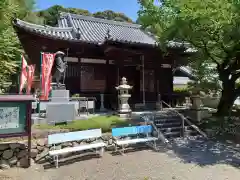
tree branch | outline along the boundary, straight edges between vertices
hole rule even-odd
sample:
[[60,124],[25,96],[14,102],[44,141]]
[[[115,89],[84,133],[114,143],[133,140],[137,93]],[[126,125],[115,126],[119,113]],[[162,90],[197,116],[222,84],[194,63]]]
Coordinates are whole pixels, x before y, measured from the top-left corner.
[[192,41],[190,40],[188,40],[192,45],[200,49],[203,49],[206,54],[210,57],[213,62],[217,64],[217,68],[219,69],[220,67],[220,63],[218,62],[212,57],[207,48],[207,44],[203,42],[205,41],[201,40],[201,41],[203,45],[204,46],[198,45]]

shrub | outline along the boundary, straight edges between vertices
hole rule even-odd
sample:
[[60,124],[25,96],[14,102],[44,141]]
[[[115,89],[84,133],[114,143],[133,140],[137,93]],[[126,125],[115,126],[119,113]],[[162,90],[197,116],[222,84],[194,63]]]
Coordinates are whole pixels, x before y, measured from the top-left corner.
[[187,87],[174,87],[173,90],[176,94],[177,93],[189,94],[189,88]]
[[127,126],[128,124],[127,120],[123,120],[121,119],[117,116],[95,116],[97,117],[93,117],[86,120],[74,120],[74,121],[67,124],[55,125],[56,126],[52,125],[44,124],[36,125],[35,128],[42,129],[67,129],[71,131],[78,131],[92,129],[96,129],[101,128],[103,132],[110,132],[113,127],[116,127]]
[[80,97],[80,94],[73,94],[72,97]]

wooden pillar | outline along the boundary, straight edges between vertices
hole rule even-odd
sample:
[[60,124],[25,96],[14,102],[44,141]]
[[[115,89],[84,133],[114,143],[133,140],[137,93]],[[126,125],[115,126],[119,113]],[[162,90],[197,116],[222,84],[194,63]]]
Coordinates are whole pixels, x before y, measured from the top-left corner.
[[104,104],[104,110],[105,108],[108,109],[110,108],[110,101],[111,97],[110,96],[111,90],[110,77],[111,73],[110,73],[111,71],[110,70],[109,59],[106,59],[106,77],[105,75],[106,81],[105,87],[104,98],[104,102],[103,106]]
[[159,77],[159,71],[160,69],[158,63],[157,63],[154,69],[154,88],[156,96],[157,97],[158,97],[159,91],[159,85],[158,81]]
[[105,92],[106,94],[110,93],[111,86],[110,88],[111,85],[110,84],[110,77],[111,73],[110,75],[111,70],[110,72],[110,66],[109,59],[107,59],[106,62],[106,81]]
[[145,102],[146,104],[145,99],[145,66],[144,55],[141,55],[140,58],[142,65],[141,64],[142,70],[142,102],[145,107]]
[[81,74],[82,68],[81,59],[82,58],[78,57],[78,64],[79,78],[79,93],[81,93]]

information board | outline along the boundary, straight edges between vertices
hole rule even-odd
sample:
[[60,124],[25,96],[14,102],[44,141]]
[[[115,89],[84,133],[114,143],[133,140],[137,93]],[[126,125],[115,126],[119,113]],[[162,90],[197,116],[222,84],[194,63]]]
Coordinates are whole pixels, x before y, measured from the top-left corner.
[[27,112],[27,104],[24,102],[0,102],[0,134],[4,135],[5,134],[12,134],[27,133]]
[[32,107],[31,109],[32,104],[30,103],[34,102],[35,98],[31,95],[21,95],[17,94],[19,95],[0,95],[0,138],[17,137],[24,136],[28,136],[28,164],[30,167],[31,163],[31,115]]

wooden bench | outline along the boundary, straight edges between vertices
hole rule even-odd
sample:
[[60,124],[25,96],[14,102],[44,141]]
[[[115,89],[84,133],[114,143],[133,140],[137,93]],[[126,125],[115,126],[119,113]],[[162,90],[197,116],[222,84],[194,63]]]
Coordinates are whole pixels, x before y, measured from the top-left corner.
[[[100,129],[94,129],[90,130],[81,131],[65,133],[53,134],[48,136],[48,143],[49,145],[53,144],[54,149],[49,151],[49,155],[54,157],[54,161],[57,169],[58,167],[58,157],[59,155],[73,152],[82,151],[90,149],[95,149],[97,154],[98,152],[100,156],[102,156],[104,151],[104,147],[107,145],[103,142],[94,142],[90,144],[78,145],[80,146],[73,147],[69,147],[61,149],[56,149],[56,144],[67,142],[78,141],[93,138],[98,138],[102,136],[102,130]],[[97,150],[100,149],[100,151]]]
[[[122,147],[122,151],[119,152],[124,153],[124,145],[134,144],[141,143],[153,142],[153,148],[156,149],[156,141],[159,138],[151,136],[153,129],[151,125],[143,125],[141,126],[137,126],[118,128],[113,128],[112,131],[112,136],[115,137],[128,136],[132,135],[136,135],[136,137],[135,138],[127,139],[119,139],[114,141],[115,145],[115,151],[118,151],[118,147]],[[143,137],[139,137],[139,135],[144,135]]]

